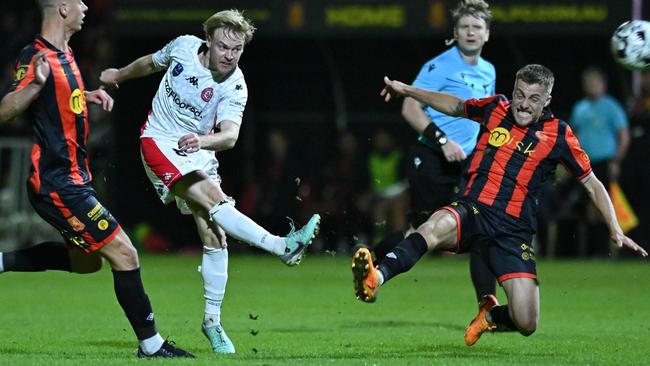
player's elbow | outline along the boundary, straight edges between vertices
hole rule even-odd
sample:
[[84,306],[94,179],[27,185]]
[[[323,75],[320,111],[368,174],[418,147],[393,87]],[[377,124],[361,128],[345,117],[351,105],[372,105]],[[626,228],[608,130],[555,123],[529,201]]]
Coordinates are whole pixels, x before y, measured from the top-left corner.
[[237,136],[236,136],[231,135],[227,137],[224,142],[224,150],[228,150],[234,148],[236,144],[237,140]]
[[14,117],[11,112],[9,108],[7,107],[5,103],[0,103],[0,123],[4,123],[10,121]]

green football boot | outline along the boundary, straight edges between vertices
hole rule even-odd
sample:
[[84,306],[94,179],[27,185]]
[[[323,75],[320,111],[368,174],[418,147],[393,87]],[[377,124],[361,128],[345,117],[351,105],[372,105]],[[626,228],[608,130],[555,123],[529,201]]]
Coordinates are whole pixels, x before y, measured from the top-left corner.
[[232,342],[229,338],[220,324],[218,324],[213,326],[209,327],[202,325],[202,330],[203,334],[207,337],[211,344],[214,353],[225,354],[235,354],[235,348]]
[[285,238],[286,247],[285,254],[281,255],[280,258],[283,262],[289,266],[294,266],[300,263],[304,255],[304,252],[318,233],[321,218],[319,214],[314,214],[307,223],[300,230],[295,230],[295,226],[291,222],[291,231]]

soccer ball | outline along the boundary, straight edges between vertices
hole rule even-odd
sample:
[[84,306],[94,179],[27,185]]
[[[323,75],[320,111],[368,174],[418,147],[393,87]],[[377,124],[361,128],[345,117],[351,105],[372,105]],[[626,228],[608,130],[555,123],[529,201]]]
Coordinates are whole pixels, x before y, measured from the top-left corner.
[[650,22],[642,20],[631,20],[620,25],[614,32],[611,38],[611,47],[614,58],[619,64],[628,69],[633,70],[643,70],[650,69]]

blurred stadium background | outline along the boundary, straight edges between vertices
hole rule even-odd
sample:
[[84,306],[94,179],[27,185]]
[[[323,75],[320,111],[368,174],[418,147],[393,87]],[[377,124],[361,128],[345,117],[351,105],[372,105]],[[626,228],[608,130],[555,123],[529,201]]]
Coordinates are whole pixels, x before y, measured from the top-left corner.
[[[323,231],[313,250],[346,252],[357,241],[367,241],[401,225],[399,214],[406,206],[399,182],[380,182],[368,168],[368,156],[389,151],[405,153],[416,136],[401,117],[399,103],[384,104],[378,96],[384,74],[408,82],[414,78],[423,63],[446,48],[444,42],[451,34],[449,11],[456,0],[356,0],[262,1],[134,0],[124,1],[86,0],[89,7],[83,30],[70,41],[89,89],[97,88],[100,70],[123,65],[144,54],[154,52],[182,33],[203,37],[201,22],[217,10],[233,7],[244,9],[259,29],[240,61],[250,92],[239,142],[234,149],[219,155],[224,191],[236,198],[239,208],[278,234],[289,230],[285,216],[295,217],[300,224],[315,210],[323,215]],[[643,245],[650,243],[650,208],[647,203],[650,190],[650,164],[644,163],[650,151],[650,75],[635,74],[616,66],[609,52],[609,36],[620,23],[634,17],[649,19],[650,6],[641,7],[641,1],[599,0],[568,1],[492,0],[493,21],[490,40],[482,54],[497,67],[497,91],[510,96],[515,70],[528,63],[542,63],[557,74],[551,107],[556,115],[567,121],[573,104],[581,98],[580,73],[588,65],[603,67],[609,78],[609,92],[628,108],[633,140],[619,180],[641,222],[629,235]],[[111,114],[91,109],[91,160],[96,187],[102,200],[140,245],[151,251],[189,251],[201,248],[190,217],[181,217],[174,206],[162,207],[146,178],[139,158],[138,135],[161,75],[124,83],[113,95],[117,104]],[[0,250],[59,236],[33,214],[24,197],[24,178],[28,168],[29,136],[31,129],[28,120],[0,126]],[[549,235],[546,223],[541,226],[537,252],[553,256],[606,256],[608,251],[590,247],[594,231],[568,208],[549,205],[548,211],[560,215]],[[13,79],[13,65],[18,52],[38,32],[39,19],[33,0],[2,5],[0,42],[2,69],[0,82],[4,92]],[[242,245],[231,245],[231,251],[250,251]]]

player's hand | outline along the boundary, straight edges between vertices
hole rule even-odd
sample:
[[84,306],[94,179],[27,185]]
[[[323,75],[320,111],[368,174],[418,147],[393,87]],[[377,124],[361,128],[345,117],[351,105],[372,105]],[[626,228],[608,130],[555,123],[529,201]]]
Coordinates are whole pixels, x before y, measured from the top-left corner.
[[647,251],[645,250],[631,239],[626,236],[620,232],[616,232],[611,238],[613,244],[620,248],[624,246],[630,249],[643,257],[647,257],[648,255]]
[[178,144],[179,149],[184,152],[191,153],[198,152],[201,148],[201,144],[200,137],[196,133],[192,133],[183,136],[179,139]]
[[34,82],[37,86],[42,87],[45,83],[50,74],[51,70],[50,66],[46,58],[46,50],[41,50],[37,53],[36,53],[33,59],[34,77]]
[[406,91],[407,85],[399,81],[394,80],[390,80],[386,75],[384,78],[385,86],[380,94],[387,103],[391,98],[395,98],[400,97],[405,95]]
[[118,79],[119,75],[119,69],[115,68],[109,68],[101,72],[99,79],[102,84],[106,87],[110,89],[118,89],[119,87]]
[[92,91],[86,91],[86,103],[90,102],[96,104],[101,105],[103,110],[110,112],[113,108],[114,102],[113,98],[104,90],[102,88]]
[[460,162],[466,159],[466,155],[461,146],[457,143],[452,140],[448,139],[447,143],[441,146],[441,148],[445,157],[448,162]]

